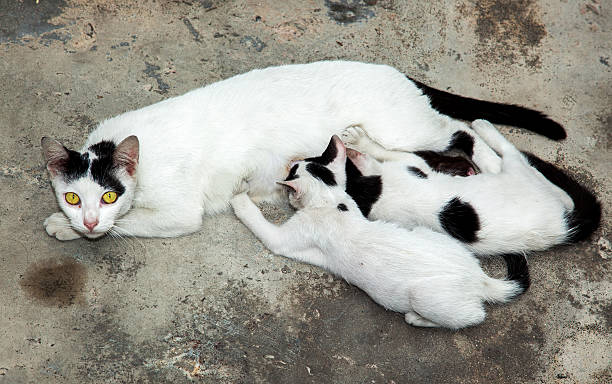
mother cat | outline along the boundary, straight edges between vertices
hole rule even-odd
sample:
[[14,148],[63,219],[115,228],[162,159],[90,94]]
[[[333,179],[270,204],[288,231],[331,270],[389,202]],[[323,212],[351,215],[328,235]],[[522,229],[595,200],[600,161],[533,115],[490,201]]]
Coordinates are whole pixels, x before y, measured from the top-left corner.
[[70,150],[51,138],[43,137],[42,146],[61,211],[52,215],[44,221],[46,232],[60,240],[70,240],[80,237],[97,238],[108,232],[142,237],[174,237],[199,230],[204,214],[213,214],[227,209],[230,198],[240,189],[242,180],[248,179],[251,197],[257,201],[274,201],[282,195],[274,180],[284,179],[290,160],[316,155],[333,134],[338,134],[349,126],[360,126],[369,136],[387,149],[408,151],[462,149],[479,163],[491,164],[490,172],[499,171],[500,160],[466,124],[439,113],[467,120],[484,118],[496,123],[520,126],[555,139],[565,138],[565,132],[561,126],[538,112],[517,106],[492,103],[452,95],[410,80],[390,66],[338,61],[274,67],[248,72],[135,111],[125,113],[103,122],[90,135],[80,153]]

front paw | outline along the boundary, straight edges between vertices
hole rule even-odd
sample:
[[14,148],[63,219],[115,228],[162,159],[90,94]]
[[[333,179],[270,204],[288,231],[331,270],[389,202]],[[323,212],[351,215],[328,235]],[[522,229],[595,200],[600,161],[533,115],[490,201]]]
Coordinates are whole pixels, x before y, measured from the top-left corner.
[[236,188],[235,187],[234,194],[237,195],[249,192],[249,188],[250,189],[248,181],[246,179],[242,179]]
[[70,225],[68,218],[64,214],[60,212],[56,212],[50,216],[44,221],[43,225],[46,231],[50,236],[55,237],[59,240],[64,241],[73,240],[82,237],[82,235],[75,231]]
[[230,203],[236,215],[240,217],[240,214],[248,209],[253,203],[247,193],[242,193],[233,197],[230,201]]

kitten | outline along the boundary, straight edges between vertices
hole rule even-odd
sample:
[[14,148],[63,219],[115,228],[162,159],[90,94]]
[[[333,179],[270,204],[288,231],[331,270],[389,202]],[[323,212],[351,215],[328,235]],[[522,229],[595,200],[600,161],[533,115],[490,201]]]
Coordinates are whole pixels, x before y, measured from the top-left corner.
[[282,177],[290,160],[314,155],[332,134],[338,134],[349,125],[358,125],[388,149],[440,151],[457,148],[488,165],[487,171],[499,171],[499,159],[466,124],[441,114],[430,105],[430,100],[440,112],[460,117],[487,115],[496,121],[525,127],[556,139],[566,137],[562,127],[538,112],[515,106],[497,104],[451,95],[412,81],[389,66],[339,61],[272,67],[236,76],[138,110],[128,112],[104,121],[92,132],[79,152],[69,150],[53,139],[43,138],[42,146],[61,211],[50,216],[44,223],[47,233],[63,241],[85,236],[93,239],[111,231],[118,234],[149,237],[172,237],[196,231],[200,228],[203,216],[223,211],[244,178],[249,180],[251,197],[258,201],[276,201],[283,197],[278,186],[270,181]]
[[[478,135],[503,158],[501,173],[482,173],[468,177],[454,177],[431,169],[425,160],[417,154],[386,151],[370,139],[358,128],[349,128],[344,135],[345,141],[367,154],[349,150],[349,156],[355,169],[349,170],[348,193],[358,197],[362,213],[373,220],[385,220],[398,223],[407,228],[426,226],[440,232],[447,233],[464,243],[468,249],[479,255],[488,255],[525,252],[546,249],[557,244],[572,243],[585,238],[597,228],[601,214],[600,204],[593,195],[553,166],[532,155],[523,155],[486,120],[475,120],[472,125]],[[376,158],[386,161],[380,163]]]
[[278,226],[267,221],[245,192],[230,200],[236,216],[274,253],[324,268],[365,291],[372,299],[385,308],[405,314],[405,321],[413,326],[432,327],[461,328],[481,323],[485,317],[483,302],[504,303],[522,293],[529,287],[528,265],[523,255],[506,255],[508,266],[508,280],[493,279],[483,272],[477,259],[457,240],[424,227],[408,230],[391,223],[380,221],[370,221],[363,217],[356,203],[345,191],[346,177],[344,173],[346,158],[345,148],[339,138],[335,136],[322,156],[297,162],[292,167],[288,177],[281,183],[290,190],[289,201],[298,211],[286,222]]

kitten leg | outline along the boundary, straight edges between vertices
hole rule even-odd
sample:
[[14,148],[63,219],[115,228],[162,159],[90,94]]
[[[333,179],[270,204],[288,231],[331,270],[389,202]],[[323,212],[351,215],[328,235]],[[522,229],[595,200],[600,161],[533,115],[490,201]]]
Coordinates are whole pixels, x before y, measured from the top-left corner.
[[61,212],[56,212],[48,217],[44,222],[43,225],[46,231],[50,236],[55,237],[59,240],[64,241],[73,240],[82,237],[82,235],[73,229],[70,225],[69,219]]
[[348,127],[343,133],[342,131],[341,137],[342,141],[347,145],[363,153],[365,153],[373,157],[379,161],[402,161],[413,155],[406,152],[388,150],[377,143],[370,138],[363,129],[357,126]]
[[195,209],[188,213],[183,211],[180,216],[168,210],[164,211],[156,209],[151,209],[134,207],[123,216],[115,221],[115,225],[112,229],[122,235],[142,237],[175,237],[195,232],[201,227],[202,221],[202,211]]
[[440,327],[440,325],[426,319],[421,316],[415,312],[414,311],[410,311],[410,312],[405,313],[405,322],[413,326],[420,327]]

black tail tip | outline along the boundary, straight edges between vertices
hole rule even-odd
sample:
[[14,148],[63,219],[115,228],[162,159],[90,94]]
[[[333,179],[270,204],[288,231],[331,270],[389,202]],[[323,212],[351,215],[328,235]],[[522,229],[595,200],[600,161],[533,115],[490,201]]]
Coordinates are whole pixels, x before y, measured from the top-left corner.
[[538,133],[552,140],[559,141],[563,140],[567,138],[567,134],[563,126],[549,118],[543,115],[539,129],[533,131]]
[[529,270],[527,260],[525,256],[521,254],[505,254],[501,256],[503,257],[507,265],[507,279],[513,281],[517,282],[522,289],[521,294],[528,290],[530,286],[530,281]]

